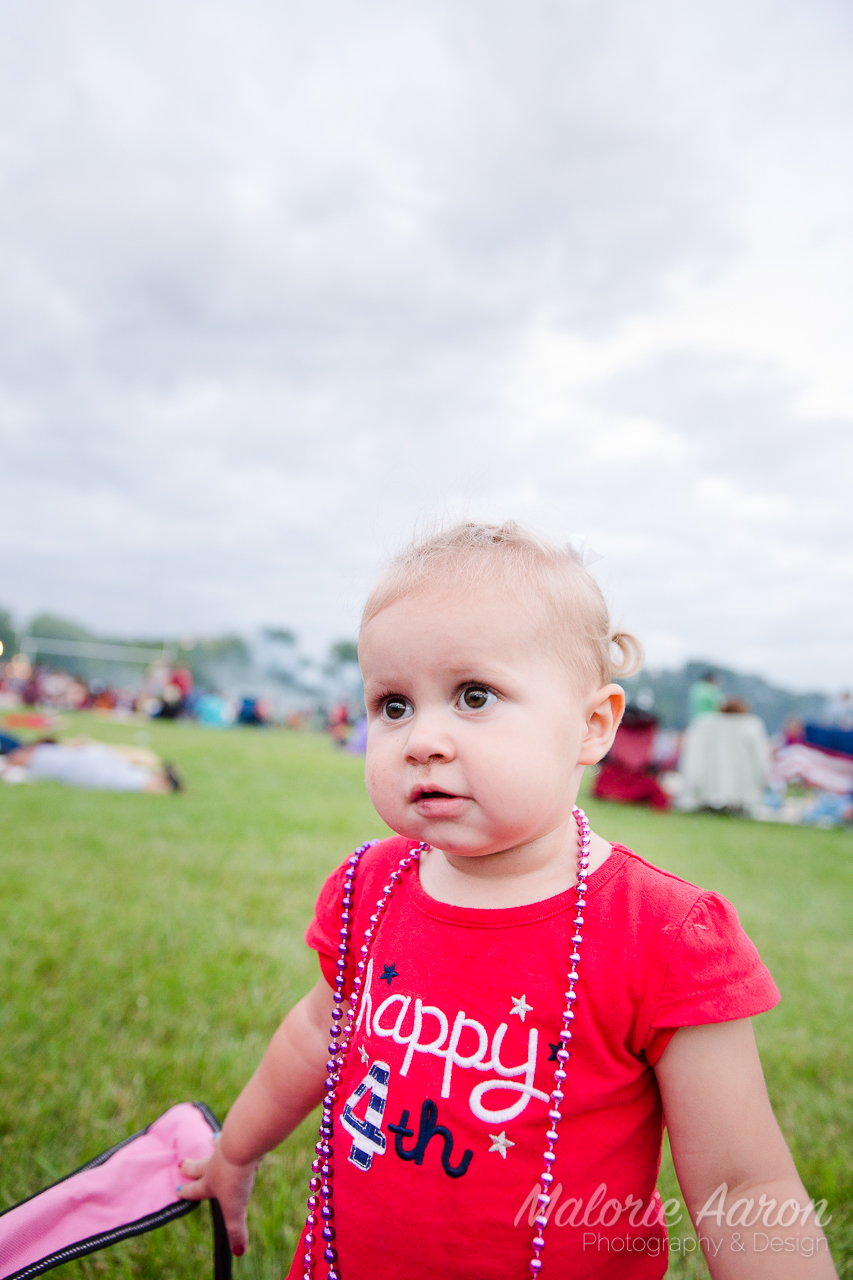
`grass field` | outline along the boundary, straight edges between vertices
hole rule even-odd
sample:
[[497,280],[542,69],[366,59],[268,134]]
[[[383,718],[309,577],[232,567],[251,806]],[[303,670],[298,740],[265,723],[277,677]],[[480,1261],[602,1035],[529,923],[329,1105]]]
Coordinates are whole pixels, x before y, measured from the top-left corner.
[[[364,794],[361,760],[345,757],[320,737],[285,732],[205,731],[181,724],[145,725],[153,747],[177,762],[188,780],[186,795],[164,797],[84,793],[51,784],[0,788],[0,974],[0,1209],[28,1195],[147,1123],[175,1101],[201,1099],[223,1116],[284,1012],[316,979],[316,961],[301,940],[320,882],[353,846],[384,831]],[[589,803],[593,825],[603,836],[633,845],[649,859],[732,899],[783,993],[782,1005],[756,1023],[773,1103],[811,1196],[827,1199],[833,1218],[828,1230],[841,1277],[853,1277],[853,1089],[850,1060],[853,1037],[853,834],[765,826],[710,816],[671,816]],[[264,1164],[252,1210],[250,1252],[235,1264],[237,1280],[270,1280],[283,1276],[298,1234],[314,1132],[312,1120]],[[165,1229],[64,1267],[62,1275],[191,1280],[210,1274],[207,1209]],[[80,716],[73,727],[105,740],[130,743],[138,729]],[[703,1262],[675,1251],[669,1275],[686,1279],[707,1275]],[[663,1195],[678,1194],[666,1160],[660,1180]]]

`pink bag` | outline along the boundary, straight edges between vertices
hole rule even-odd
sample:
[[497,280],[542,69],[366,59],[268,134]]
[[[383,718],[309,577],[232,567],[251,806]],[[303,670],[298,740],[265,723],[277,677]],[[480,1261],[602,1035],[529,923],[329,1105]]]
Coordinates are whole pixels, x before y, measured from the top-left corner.
[[[202,1103],[181,1103],[169,1109],[148,1127],[108,1150],[76,1171],[0,1215],[0,1280],[21,1280],[38,1275],[75,1258],[100,1250],[128,1237],[148,1232],[196,1209],[199,1203],[178,1198],[176,1189],[183,1179],[178,1167],[183,1159],[201,1159],[212,1154],[220,1126],[212,1112]],[[212,1199],[214,1246],[214,1280],[231,1280],[231,1254],[220,1206]]]

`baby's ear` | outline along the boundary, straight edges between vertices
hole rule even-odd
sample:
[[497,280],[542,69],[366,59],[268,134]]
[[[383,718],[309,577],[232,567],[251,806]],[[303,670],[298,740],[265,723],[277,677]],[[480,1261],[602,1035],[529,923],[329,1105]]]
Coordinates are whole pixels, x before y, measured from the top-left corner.
[[582,765],[591,765],[599,762],[610,749],[623,714],[625,705],[625,694],[620,685],[609,684],[596,691],[589,700],[586,723],[587,732],[582,745],[578,763]]

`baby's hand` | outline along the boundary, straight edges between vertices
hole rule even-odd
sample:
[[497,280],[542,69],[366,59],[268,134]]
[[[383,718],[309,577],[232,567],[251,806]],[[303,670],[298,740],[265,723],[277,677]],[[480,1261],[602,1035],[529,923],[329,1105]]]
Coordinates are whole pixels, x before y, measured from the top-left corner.
[[259,1161],[244,1165],[235,1165],[226,1160],[217,1146],[212,1156],[201,1160],[184,1160],[180,1166],[180,1172],[191,1180],[178,1187],[178,1195],[187,1200],[217,1199],[222,1209],[232,1253],[237,1256],[244,1254],[248,1244],[247,1219],[247,1209]]

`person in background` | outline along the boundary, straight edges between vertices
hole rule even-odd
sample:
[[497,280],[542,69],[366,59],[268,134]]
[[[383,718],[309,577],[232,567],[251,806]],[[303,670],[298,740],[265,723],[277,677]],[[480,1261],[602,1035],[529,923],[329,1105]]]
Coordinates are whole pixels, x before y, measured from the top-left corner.
[[85,740],[59,743],[52,739],[44,739],[33,744],[20,746],[3,756],[0,762],[0,775],[6,783],[22,783],[49,780],[84,789],[164,794],[183,790],[183,783],[171,764],[161,762],[155,754],[146,748],[117,746]]
[[716,674],[712,671],[707,671],[701,678],[692,685],[689,691],[689,715],[691,722],[698,716],[711,712],[718,711],[725,700],[725,696],[719,686]]
[[762,803],[770,772],[770,745],[764,722],[742,701],[733,697],[724,702],[718,711],[702,714],[692,721],[685,735],[680,764],[683,786],[678,795],[677,808],[689,811],[706,808],[752,814]]

